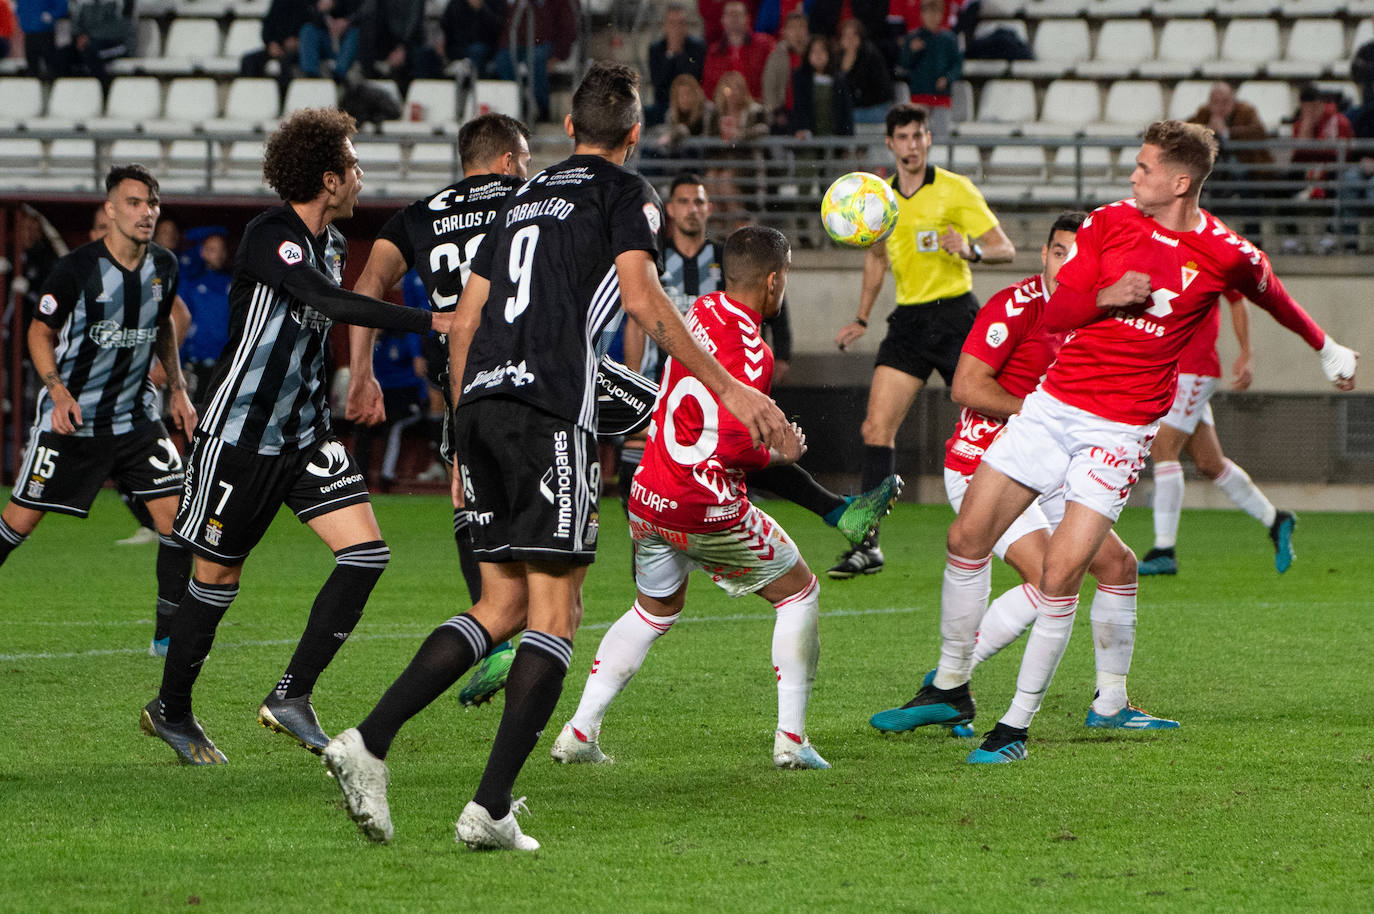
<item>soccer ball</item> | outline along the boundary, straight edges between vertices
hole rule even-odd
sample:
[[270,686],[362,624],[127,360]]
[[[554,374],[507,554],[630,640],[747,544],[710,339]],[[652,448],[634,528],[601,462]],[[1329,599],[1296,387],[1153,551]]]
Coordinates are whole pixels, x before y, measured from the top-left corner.
[[824,227],[831,238],[842,245],[864,249],[887,238],[896,226],[898,215],[898,201],[892,187],[878,176],[867,172],[852,172],[837,179],[826,192],[822,201],[821,216]]

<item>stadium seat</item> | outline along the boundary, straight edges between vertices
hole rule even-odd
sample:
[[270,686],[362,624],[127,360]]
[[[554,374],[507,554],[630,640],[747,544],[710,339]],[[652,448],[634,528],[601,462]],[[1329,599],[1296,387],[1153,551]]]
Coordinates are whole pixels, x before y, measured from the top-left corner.
[[1201,68],[1203,75],[1213,78],[1241,78],[1262,75],[1266,63],[1280,58],[1279,30],[1277,21],[1271,19],[1236,18],[1227,23],[1221,44],[1220,59],[1204,61]]
[[190,131],[199,129],[202,124],[216,115],[218,106],[218,88],[215,80],[207,77],[177,77],[169,82],[162,116],[148,123],[148,130],[169,131]]
[[1055,78],[1073,70],[1074,66],[1091,58],[1088,23],[1082,19],[1052,19],[1041,22],[1037,28],[1033,45],[1034,60],[1014,60],[1011,65],[1012,76],[1018,78]]
[[290,81],[280,116],[284,117],[295,111],[305,108],[334,107],[338,100],[338,89],[333,80],[326,78],[308,78],[300,77]]
[[1322,91],[1334,94],[1343,95],[1347,101],[1341,106],[1359,104],[1361,100],[1359,87],[1351,80],[1319,80],[1314,84]]
[[1000,181],[1012,179],[1035,180],[1044,180],[1047,175],[1047,166],[1045,150],[1042,146],[998,145],[992,149],[984,174],[987,181]]
[[178,17],[172,20],[167,33],[163,57],[145,61],[143,71],[161,75],[176,75],[189,74],[204,69],[203,61],[219,57],[222,41],[219,23],[215,19]]
[[359,163],[363,169],[365,182],[382,183],[401,180],[404,175],[404,150],[400,142],[392,141],[384,141],[360,136],[355,139],[355,147],[358,153]]
[[162,141],[147,139],[117,139],[112,142],[109,153],[111,164],[123,164],[135,162],[145,165],[157,175],[164,170],[164,153]]
[[455,145],[449,142],[416,142],[412,147],[406,169],[406,179],[427,180],[433,181],[433,189],[437,190],[443,184],[451,182],[462,174],[457,158]]
[[1033,84],[1027,80],[994,79],[984,84],[977,100],[977,118],[972,122],[960,123],[957,127],[958,134],[972,136],[1004,136],[1019,131],[1023,124],[1034,121],[1037,109]]
[[[1010,68],[1010,61],[1000,59],[970,59],[966,58],[963,65],[963,77],[968,78],[992,78],[1004,76]],[[1008,29],[1014,33],[1029,47],[1031,43],[1028,29],[1023,19],[982,19],[976,28],[975,35],[981,37],[999,29]]]
[[[1357,16],[1361,14],[1353,9],[1353,5],[1339,0],[1286,0],[1283,5],[1283,14],[1296,19],[1308,17],[1334,18],[1340,15],[1343,11],[1353,16]],[[1366,10],[1365,15],[1374,10],[1374,3],[1371,3],[1371,10]]]
[[1066,136],[1076,134],[1086,126],[1100,121],[1102,110],[1101,91],[1094,81],[1064,79],[1052,82],[1046,90],[1039,121],[1024,126],[1022,132],[1029,136]]
[[[217,141],[209,139],[177,139],[169,144],[166,159],[166,169],[169,176],[182,177],[203,177],[213,173],[222,157],[222,152]],[[210,157],[207,162],[207,143],[209,147],[208,153]]]
[[935,164],[970,178],[976,182],[981,180],[983,172],[982,151],[977,145],[956,143],[951,145],[940,147],[932,147],[929,160]]
[[209,132],[226,133],[249,131],[261,128],[262,124],[278,117],[280,113],[278,85],[274,79],[263,77],[239,77],[232,82],[228,92],[222,117],[206,119],[204,129]]
[[173,0],[173,11],[177,17],[198,17],[221,18],[232,10],[236,11],[238,4],[235,0]]
[[[457,110],[457,85],[455,81],[440,79],[416,79],[411,82],[403,106],[403,120],[383,122],[383,132],[404,135],[419,135],[436,133],[442,130],[445,124],[455,123]],[[412,115],[419,115],[412,120]]]
[[[1349,53],[1332,65],[1332,73],[1346,74],[1350,72],[1351,59],[1355,53],[1363,45],[1374,40],[1374,21],[1369,16],[1360,20],[1356,25],[1349,48]],[[1369,1],[1374,4],[1374,0]]]
[[35,176],[42,172],[45,160],[42,143],[39,139],[5,136],[0,138],[0,187],[24,189],[24,178]]
[[133,74],[142,71],[147,60],[158,58],[162,53],[161,31],[155,19],[144,16],[138,19],[136,25],[136,40],[135,51],[127,57],[115,59],[109,63],[111,73],[115,75]]
[[475,82],[475,98],[478,114],[493,113],[505,114],[517,119],[521,118],[519,85],[513,81],[480,79]]
[[[1118,154],[1118,150],[1100,146],[1085,145],[1081,147],[1069,146],[1061,146],[1056,149],[1051,168],[1051,178],[1063,183],[1074,181],[1081,169],[1084,180],[1099,183],[1112,178],[1114,161]],[[1081,164],[1078,156],[1081,148]]]
[[223,158],[224,174],[231,177],[257,177],[260,181],[264,151],[264,142],[257,140],[236,140],[231,143],[227,155]]
[[119,76],[112,81],[106,101],[103,117],[93,118],[87,122],[87,128],[95,130],[116,130],[143,129],[148,122],[160,116],[162,111],[162,93],[161,84],[157,78],[149,76]]
[[1112,19],[1103,23],[1098,33],[1095,53],[1092,60],[1082,62],[1076,67],[1075,75],[1081,78],[1108,79],[1126,78],[1134,74],[1142,61],[1152,59],[1154,55],[1154,30],[1149,20],[1133,19]]
[[1254,105],[1259,112],[1261,120],[1270,131],[1274,131],[1283,119],[1291,116],[1296,108],[1295,92],[1290,84],[1282,81],[1250,80],[1240,84],[1236,91],[1236,98]]
[[1151,122],[1164,118],[1164,102],[1162,86],[1157,80],[1121,80],[1112,84],[1108,90],[1103,106],[1103,117],[1101,121],[1084,125],[1083,130],[1088,136],[1138,136]]
[[1166,21],[1159,35],[1156,59],[1141,62],[1138,73],[1144,78],[1181,79],[1191,77],[1198,72],[1200,62],[1215,60],[1218,56],[1217,28],[1214,22],[1206,19],[1179,18]]
[[8,131],[13,130],[42,115],[43,111],[43,86],[37,78],[15,76],[0,78],[0,98],[4,98],[6,103],[0,110],[0,130]]
[[1155,0],[1150,11],[1155,18],[1165,21],[1178,18],[1203,18],[1212,16],[1215,12],[1218,0]]
[[[1344,28],[1340,20],[1310,18],[1296,21],[1289,32],[1287,49],[1283,59],[1271,61],[1266,68],[1266,74],[1271,77],[1292,80],[1315,79],[1332,72],[1332,65],[1344,55]],[[1349,73],[1348,67],[1342,72]]]
[[92,77],[65,77],[54,80],[48,99],[46,112],[43,117],[31,119],[27,125],[33,129],[72,130],[101,115],[104,100],[100,82]]
[[266,14],[271,5],[270,0],[237,0],[232,5],[234,16],[243,19],[261,20]]
[[95,141],[83,138],[63,138],[50,141],[47,156],[48,174],[90,178],[92,182],[103,175],[104,170],[97,159]]
[[1015,18],[1020,18],[1024,15],[1025,7],[1025,0],[983,0],[981,7],[981,16],[989,19],[1002,18],[1010,19]]
[[1116,19],[1129,19],[1147,17],[1151,6],[1150,0],[1093,0],[1088,4],[1085,14],[1091,18],[1111,20]]
[[1027,0],[1023,14],[1025,18],[1033,20],[1055,18],[1075,18],[1080,16],[1089,4],[1089,0]]
[[1212,82],[1205,80],[1183,80],[1176,84],[1170,98],[1167,114],[1170,119],[1186,120],[1194,115],[1200,107],[1208,102]]
[[229,30],[224,33],[224,48],[220,53],[225,56],[236,60],[251,51],[255,51],[262,46],[262,23],[255,19],[236,19],[229,24]]

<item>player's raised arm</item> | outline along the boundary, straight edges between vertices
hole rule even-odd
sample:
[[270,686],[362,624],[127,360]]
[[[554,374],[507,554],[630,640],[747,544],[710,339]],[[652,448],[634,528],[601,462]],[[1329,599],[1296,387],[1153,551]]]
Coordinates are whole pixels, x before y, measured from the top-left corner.
[[1264,255],[1257,252],[1257,260],[1247,261],[1254,269],[1248,269],[1236,288],[1257,305],[1266,311],[1280,324],[1302,338],[1319,353],[1322,369],[1329,381],[1342,391],[1354,390],[1358,352],[1336,342],[1290,295],[1279,278],[1273,274]]
[[860,298],[856,318],[845,325],[836,335],[835,343],[842,352],[851,344],[863,336],[878,295],[881,290],[889,265],[886,243],[880,241],[869,247],[865,254],[861,283]]
[[723,404],[748,429],[755,444],[763,443],[773,447],[784,448],[788,424],[781,411],[769,397],[732,377],[689,333],[680,315],[658,282],[653,256],[648,251],[632,250],[621,253],[615,260],[624,309],[659,346],[720,397]]

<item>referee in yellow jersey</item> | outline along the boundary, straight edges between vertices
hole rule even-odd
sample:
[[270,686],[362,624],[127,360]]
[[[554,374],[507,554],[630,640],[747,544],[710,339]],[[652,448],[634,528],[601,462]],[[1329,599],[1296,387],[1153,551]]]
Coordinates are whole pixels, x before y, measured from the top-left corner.
[[[896,283],[896,307],[888,318],[888,331],[878,351],[862,432],[865,447],[861,489],[869,490],[895,471],[895,435],[919,391],[934,369],[950,385],[964,341],[980,304],[972,293],[971,263],[1011,261],[1016,251],[978,190],[968,179],[927,162],[931,141],[928,109],[918,105],[898,104],[886,115],[886,144],[895,157],[895,175],[891,182],[899,199],[899,219],[891,237],[869,248],[865,257],[857,316],[839,331],[834,341],[842,351],[863,335],[890,264]],[[864,543],[850,551],[827,574],[839,580],[880,571],[884,561],[875,529]]]

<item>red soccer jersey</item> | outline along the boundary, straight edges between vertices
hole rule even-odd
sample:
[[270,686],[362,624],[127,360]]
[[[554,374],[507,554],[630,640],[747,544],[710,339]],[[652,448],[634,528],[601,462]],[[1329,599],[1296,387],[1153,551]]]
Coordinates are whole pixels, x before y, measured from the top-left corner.
[[[1173,399],[1179,358],[1184,348],[1216,310],[1218,296],[1227,289],[1236,289],[1318,350],[1324,342],[1324,332],[1288,294],[1263,253],[1203,209],[1193,231],[1172,232],[1139,211],[1132,201],[1122,201],[1095,210],[1081,226],[1073,249],[1057,276],[1058,288],[1045,309],[1045,322],[1050,330],[1071,330],[1044,382],[1044,389],[1060,400],[1106,419],[1136,425],[1149,425],[1167,413]],[[1153,292],[1148,303],[1126,309],[1097,309],[1095,296],[1131,270],[1148,274]]]
[[[1046,299],[1042,278],[1036,274],[996,293],[979,312],[961,351],[974,356],[994,369],[998,383],[1010,394],[1023,398],[1035,388],[1055,357],[1063,336],[1046,331],[1041,319]],[[985,452],[1005,424],[1005,420],[980,413],[965,407],[961,411],[955,434],[947,441],[945,467],[966,475],[973,473]]]
[[[631,484],[630,507],[635,514],[669,529],[692,534],[730,528],[749,508],[745,473],[768,465],[770,457],[768,447],[753,445],[748,429],[724,408],[715,394],[671,357],[667,362],[643,458]],[[760,336],[761,316],[718,291],[699,297],[686,318],[690,332],[732,376],[765,393],[770,390],[774,356]]]
[[1179,357],[1178,371],[1182,373],[1212,377],[1220,377],[1220,361],[1217,347],[1221,322],[1221,307],[1213,307],[1209,315],[1192,335]]

